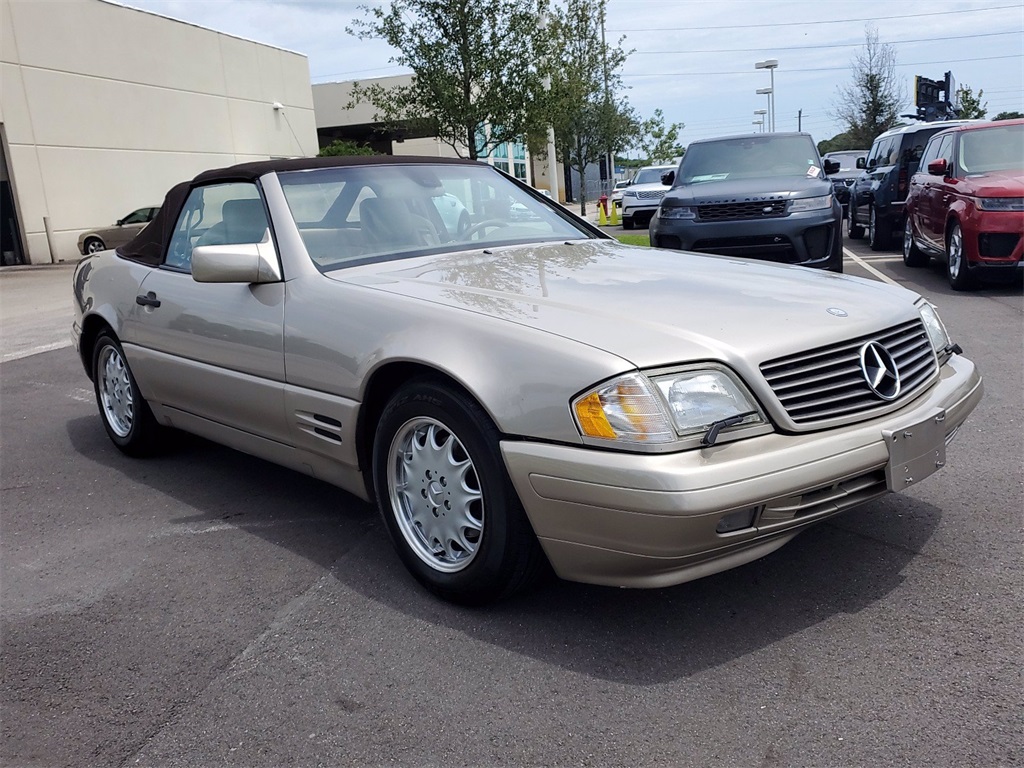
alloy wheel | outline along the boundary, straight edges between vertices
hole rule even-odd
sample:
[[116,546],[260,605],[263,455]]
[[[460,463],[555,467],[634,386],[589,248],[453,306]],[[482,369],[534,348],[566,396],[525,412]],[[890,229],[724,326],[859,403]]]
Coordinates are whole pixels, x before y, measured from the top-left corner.
[[100,373],[99,392],[103,416],[113,432],[119,437],[126,438],[131,431],[134,420],[134,401],[132,385],[127,367],[123,358],[117,349],[111,345],[106,345],[101,352],[98,368]]
[[393,514],[403,537],[416,555],[432,569],[446,573],[455,573],[467,567],[478,553],[484,526],[484,504],[482,488],[473,461],[457,436],[441,422],[428,417],[418,417],[407,422],[396,432],[389,449],[387,468],[387,484]]

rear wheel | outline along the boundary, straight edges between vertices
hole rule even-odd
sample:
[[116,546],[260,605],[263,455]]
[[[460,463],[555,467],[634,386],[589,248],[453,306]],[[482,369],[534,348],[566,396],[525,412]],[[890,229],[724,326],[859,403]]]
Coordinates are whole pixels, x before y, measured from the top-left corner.
[[140,456],[152,454],[159,445],[159,434],[161,430],[144,398],[139,390],[120,345],[110,333],[103,333],[98,337],[93,352],[93,380],[97,402],[106,432],[116,447],[127,455]]
[[531,585],[541,574],[546,561],[508,475],[499,449],[499,432],[482,408],[464,394],[433,378],[413,380],[397,391],[381,415],[374,441],[373,479],[377,500],[386,528],[405,566],[422,585],[442,598],[464,604],[481,604],[504,598]]
[[855,210],[852,199],[848,205],[847,232],[849,239],[858,240],[863,238],[864,232],[863,227],[857,224],[855,218]]
[[955,222],[949,228],[946,241],[947,269],[947,275],[950,286],[955,290],[962,291],[970,290],[975,286],[968,270],[965,256],[963,250],[963,235],[959,223]]
[[903,261],[906,266],[914,268],[927,266],[929,260],[929,256],[920,250],[914,241],[911,217],[907,215],[904,229],[903,248]]
[[868,233],[869,247],[874,251],[879,251],[887,249],[890,244],[890,233],[885,222],[881,220],[876,207],[872,205],[870,208]]

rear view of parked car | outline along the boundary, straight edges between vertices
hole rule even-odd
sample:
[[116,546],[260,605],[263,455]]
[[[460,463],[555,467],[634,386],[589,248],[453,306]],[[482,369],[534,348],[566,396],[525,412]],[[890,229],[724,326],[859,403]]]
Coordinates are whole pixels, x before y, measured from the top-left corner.
[[867,150],[846,150],[826,153],[822,160],[839,163],[839,170],[830,175],[836,197],[842,209],[842,216],[846,217],[849,198],[849,190],[860,175],[861,171],[857,164],[859,159],[863,163],[867,156]]
[[979,280],[1003,280],[1012,278],[1021,269],[1024,247],[1024,119],[962,126],[933,135],[924,150],[919,171],[911,178],[903,243],[903,262],[910,267],[926,266],[933,255],[945,261],[950,285],[957,290],[970,289]]
[[877,251],[890,248],[894,234],[902,233],[904,222],[904,206],[911,176],[917,171],[926,143],[934,134],[947,128],[965,124],[970,121],[945,121],[929,123],[921,123],[895,128],[881,134],[874,141],[864,164],[864,173],[859,176],[851,188],[848,215],[848,234],[851,239],[863,238],[866,227],[870,248]]
[[649,228],[652,246],[751,258],[842,271],[841,210],[825,172],[837,170],[838,164],[823,165],[811,137],[805,133],[771,133],[691,142],[676,175],[670,175],[671,186]]
[[84,255],[122,246],[134,238],[155,216],[160,206],[140,208],[120,219],[112,226],[93,230],[82,233],[78,240],[79,252]]

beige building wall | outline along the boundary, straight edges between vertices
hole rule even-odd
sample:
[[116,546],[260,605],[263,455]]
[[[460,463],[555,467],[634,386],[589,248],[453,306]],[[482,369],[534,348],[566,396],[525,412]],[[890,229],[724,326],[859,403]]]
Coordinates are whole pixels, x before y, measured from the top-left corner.
[[78,259],[77,238],[83,230],[109,225],[138,207],[160,204],[168,187],[209,168],[274,157],[312,156],[318,148],[307,57],[101,0],[0,0],[0,114],[8,169],[18,208],[22,238],[31,264]]

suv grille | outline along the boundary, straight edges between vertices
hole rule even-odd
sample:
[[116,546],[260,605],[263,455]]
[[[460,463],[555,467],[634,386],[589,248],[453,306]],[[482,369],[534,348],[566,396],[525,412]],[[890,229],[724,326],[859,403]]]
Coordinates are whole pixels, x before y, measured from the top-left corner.
[[[922,322],[915,320],[873,334],[766,362],[759,367],[789,416],[796,424],[805,425],[836,418],[862,415],[866,417],[880,410],[887,410],[911,399],[935,374],[937,367],[936,359]],[[860,366],[860,349],[869,341],[879,342],[893,357],[902,380],[898,400],[887,401],[876,395],[868,386]]]
[[774,201],[746,202],[702,205],[698,206],[698,218],[703,221],[720,221],[768,218],[781,216],[785,215],[786,201],[781,200]]
[[656,190],[652,191],[637,191],[635,194],[638,199],[659,199],[663,198],[666,192],[665,190]]

